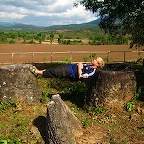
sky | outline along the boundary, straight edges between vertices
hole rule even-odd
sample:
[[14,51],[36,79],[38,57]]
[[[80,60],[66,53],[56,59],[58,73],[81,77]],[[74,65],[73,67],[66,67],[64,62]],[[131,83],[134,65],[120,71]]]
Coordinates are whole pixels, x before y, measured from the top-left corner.
[[77,24],[86,23],[94,20],[97,19],[96,15],[89,11],[86,11],[84,7],[81,5],[77,7],[75,7],[74,8],[73,3],[75,0],[0,0],[0,22],[13,22],[26,24],[30,25],[41,26],[45,26],[45,27],[53,25],[60,25]]

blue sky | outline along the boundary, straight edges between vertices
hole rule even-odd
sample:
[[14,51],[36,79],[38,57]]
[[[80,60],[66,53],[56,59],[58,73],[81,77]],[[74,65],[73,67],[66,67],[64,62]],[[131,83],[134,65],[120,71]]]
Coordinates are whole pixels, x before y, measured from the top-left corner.
[[27,24],[39,26],[61,25],[73,24],[77,24],[89,22],[94,20],[97,19],[96,15],[89,11],[86,11],[84,7],[83,6],[73,7],[73,2],[76,0],[0,0],[0,21],[3,22],[14,22]]

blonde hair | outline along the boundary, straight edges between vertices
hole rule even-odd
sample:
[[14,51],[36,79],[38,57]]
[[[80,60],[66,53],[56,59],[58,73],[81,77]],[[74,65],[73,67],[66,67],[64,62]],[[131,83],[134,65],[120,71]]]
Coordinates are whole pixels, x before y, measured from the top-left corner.
[[105,64],[104,60],[100,57],[97,57],[96,59],[99,63],[100,68],[103,68]]

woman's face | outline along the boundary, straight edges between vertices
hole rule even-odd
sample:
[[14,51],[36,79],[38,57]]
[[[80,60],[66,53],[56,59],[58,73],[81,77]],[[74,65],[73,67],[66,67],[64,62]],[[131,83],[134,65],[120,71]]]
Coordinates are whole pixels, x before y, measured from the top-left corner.
[[99,59],[98,58],[93,60],[92,65],[93,65],[97,67],[101,66],[100,65]]

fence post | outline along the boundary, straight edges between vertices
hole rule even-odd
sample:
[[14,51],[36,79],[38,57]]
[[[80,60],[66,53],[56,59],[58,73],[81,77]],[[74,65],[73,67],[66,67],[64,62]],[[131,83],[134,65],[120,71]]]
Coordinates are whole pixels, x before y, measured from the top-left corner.
[[110,51],[108,51],[107,56],[107,62],[109,62],[109,55]]
[[70,61],[72,64],[72,51],[70,51]]
[[51,62],[52,64],[53,55],[52,51],[51,54]]
[[92,62],[92,52],[90,52],[90,58]]
[[32,63],[34,63],[34,52],[32,52]]
[[141,57],[140,56],[140,50],[138,53],[138,61]]
[[124,63],[125,61],[125,50],[124,52]]
[[11,64],[13,64],[13,59],[14,53],[12,53],[11,58]]

